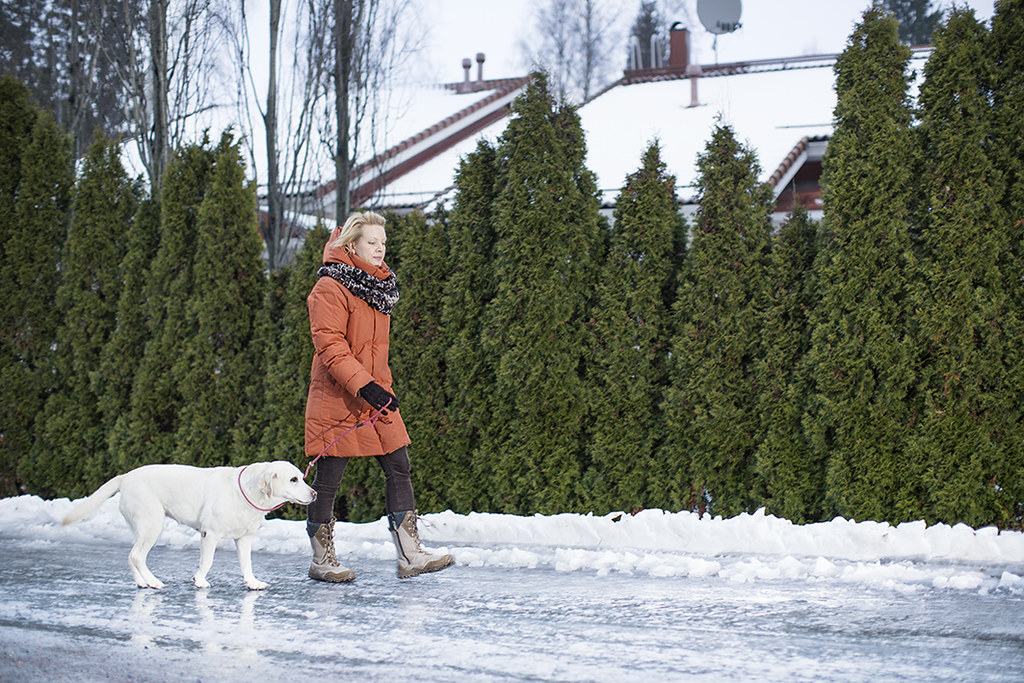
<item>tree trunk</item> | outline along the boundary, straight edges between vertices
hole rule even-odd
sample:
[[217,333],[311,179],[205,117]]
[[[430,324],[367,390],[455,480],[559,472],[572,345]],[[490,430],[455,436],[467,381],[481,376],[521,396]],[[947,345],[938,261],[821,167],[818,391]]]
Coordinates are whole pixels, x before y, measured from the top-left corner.
[[267,150],[268,180],[267,196],[268,206],[265,239],[269,269],[275,271],[280,267],[281,256],[286,249],[282,242],[285,238],[283,222],[283,200],[279,169],[279,160],[277,140],[278,97],[277,90],[277,51],[279,35],[281,0],[271,0],[270,5],[269,79],[268,80],[267,105],[264,122]]
[[[78,159],[84,156],[83,142],[80,138],[77,113],[82,94],[80,90],[82,77],[82,67],[80,51],[80,9],[78,0],[73,0],[69,5],[68,9],[70,13],[70,39],[68,45],[69,88],[67,98],[67,111],[66,120],[60,120],[66,131],[70,132],[72,137],[72,159]],[[64,118],[58,114],[59,119]]]
[[349,87],[352,68],[353,37],[356,32],[352,30],[353,8],[353,0],[335,0],[335,105],[337,124],[336,161],[336,197],[335,222],[341,224],[350,212],[350,194],[349,181],[351,162],[349,140],[350,125],[349,112]]
[[150,176],[153,196],[159,196],[162,174],[167,161],[169,132],[168,93],[167,21],[168,0],[152,0],[149,12],[150,46],[152,73],[152,133],[149,144],[151,150],[150,161]]

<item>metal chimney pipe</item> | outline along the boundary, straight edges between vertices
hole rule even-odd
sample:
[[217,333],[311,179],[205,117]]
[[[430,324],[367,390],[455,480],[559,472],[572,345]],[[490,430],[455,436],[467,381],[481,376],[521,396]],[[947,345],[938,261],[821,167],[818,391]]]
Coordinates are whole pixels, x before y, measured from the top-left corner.
[[661,44],[656,34],[652,34],[650,40],[650,61],[649,68],[655,69],[662,66],[662,56],[660,48]]
[[464,58],[462,61],[462,66],[464,70],[464,85],[468,86],[470,82],[470,78],[471,60],[468,58]]
[[698,64],[691,64],[687,66],[685,74],[690,79],[691,91],[691,101],[689,105],[690,108],[700,106],[698,95],[698,81],[702,74],[702,67]]
[[478,82],[483,82],[483,66],[485,59],[485,54],[479,51],[476,55],[476,61],[478,65],[478,74],[477,78]]
[[629,68],[635,70],[643,68],[642,58],[640,46],[638,38],[635,36],[631,36],[629,40]]

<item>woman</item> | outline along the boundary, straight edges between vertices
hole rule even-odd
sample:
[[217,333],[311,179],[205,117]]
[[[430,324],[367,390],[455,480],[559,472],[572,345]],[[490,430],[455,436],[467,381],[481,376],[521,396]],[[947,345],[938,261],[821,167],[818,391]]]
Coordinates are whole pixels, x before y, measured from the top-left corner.
[[[307,299],[313,343],[315,348],[305,418],[305,450],[308,457],[318,458],[313,486],[318,496],[307,508],[307,529],[314,554],[308,576],[319,581],[339,582],[352,581],[356,575],[337,561],[333,541],[335,496],[350,457],[374,456],[385,473],[385,502],[390,531],[397,551],[397,571],[400,579],[449,567],[454,562],[450,554],[436,555],[425,552],[419,543],[407,445],[411,444],[392,387],[392,376],[388,363],[390,314],[399,296],[395,276],[384,262],[386,247],[385,219],[375,212],[353,213],[341,228],[336,228],[325,247],[319,277]],[[377,420],[356,427],[379,411]]]

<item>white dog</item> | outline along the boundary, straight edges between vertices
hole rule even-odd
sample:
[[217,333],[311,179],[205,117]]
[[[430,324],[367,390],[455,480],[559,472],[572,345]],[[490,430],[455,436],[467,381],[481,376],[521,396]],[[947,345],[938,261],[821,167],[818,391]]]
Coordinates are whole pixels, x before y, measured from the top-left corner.
[[315,498],[316,492],[304,483],[302,473],[297,467],[286,461],[256,463],[242,467],[201,468],[174,464],[160,464],[143,466],[113,478],[75,506],[63,520],[64,526],[73,523],[96,511],[108,499],[120,490],[120,510],[134,535],[134,543],[129,556],[129,565],[139,587],[163,588],[164,584],[151,573],[146,563],[148,553],[160,536],[166,516],[201,532],[199,568],[192,579],[198,588],[210,587],[206,577],[213,561],[215,548],[221,538],[234,538],[243,579],[250,590],[263,590],[268,586],[253,575],[251,561],[251,541],[266,513],[287,502],[308,506]]

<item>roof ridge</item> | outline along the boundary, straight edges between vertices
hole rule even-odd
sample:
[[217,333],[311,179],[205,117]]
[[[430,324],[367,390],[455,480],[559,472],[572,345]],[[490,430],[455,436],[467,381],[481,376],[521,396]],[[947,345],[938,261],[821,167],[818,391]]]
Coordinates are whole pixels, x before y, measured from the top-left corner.
[[768,180],[769,185],[774,188],[780,180],[786,173],[799,156],[806,150],[810,140],[809,136],[803,136],[791,150],[772,174]]
[[695,77],[707,78],[752,73],[758,73],[793,70],[794,69],[831,67],[839,55],[835,54],[797,56],[745,61],[708,65],[691,64],[686,68],[668,66],[653,68],[626,70],[619,82],[626,85],[641,83],[685,79]]
[[501,98],[526,83],[530,76],[516,78],[500,79],[494,82],[500,82],[503,86],[496,89],[489,95],[460,110],[440,121],[391,147],[359,165],[354,169],[352,175],[356,176],[388,160],[417,143],[430,137],[464,119],[471,114]]

